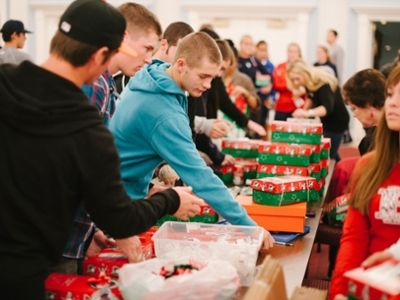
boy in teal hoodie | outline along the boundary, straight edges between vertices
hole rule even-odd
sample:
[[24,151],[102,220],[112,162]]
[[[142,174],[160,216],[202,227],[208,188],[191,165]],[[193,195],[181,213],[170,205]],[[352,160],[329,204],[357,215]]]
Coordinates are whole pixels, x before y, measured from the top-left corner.
[[[192,140],[192,135],[187,114],[187,93],[197,98],[210,87],[211,80],[218,75],[222,59],[217,44],[206,34],[198,32],[190,34],[181,40],[171,66],[158,60],[145,67],[130,80],[128,86],[121,95],[121,101],[110,124],[121,159],[121,173],[127,193],[133,198],[138,198],[146,196],[148,192],[148,187],[153,175],[154,170],[164,159],[176,171],[185,184],[192,187],[195,194],[202,198],[214,209],[229,222],[236,225],[256,225],[244,209],[232,197],[220,179],[205,165],[204,160],[200,157]],[[266,249],[273,246],[273,239],[267,231],[265,245]]]

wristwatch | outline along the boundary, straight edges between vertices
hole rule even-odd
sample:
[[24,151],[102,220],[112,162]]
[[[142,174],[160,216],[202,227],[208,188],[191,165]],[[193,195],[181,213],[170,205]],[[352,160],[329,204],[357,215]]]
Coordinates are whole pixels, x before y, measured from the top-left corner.
[[307,112],[309,117],[315,117],[315,114],[313,109],[308,109]]

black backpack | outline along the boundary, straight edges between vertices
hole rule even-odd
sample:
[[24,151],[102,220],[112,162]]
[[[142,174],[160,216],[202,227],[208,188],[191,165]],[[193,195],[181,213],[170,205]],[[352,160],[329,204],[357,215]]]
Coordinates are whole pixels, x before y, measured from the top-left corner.
[[115,81],[118,94],[121,94],[123,90],[126,86],[128,83],[130,79],[130,77],[125,76],[125,75],[121,73],[123,72],[119,72],[114,75],[113,74],[114,81]]

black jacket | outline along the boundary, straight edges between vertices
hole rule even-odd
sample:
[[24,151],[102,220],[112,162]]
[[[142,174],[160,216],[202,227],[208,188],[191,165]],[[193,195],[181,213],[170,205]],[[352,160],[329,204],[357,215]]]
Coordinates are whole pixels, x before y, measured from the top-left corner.
[[313,106],[314,108],[321,105],[325,107],[327,111],[327,115],[321,118],[321,123],[322,121],[324,131],[327,131],[339,133],[343,133],[348,128],[349,120],[349,114],[346,108],[342,97],[340,92],[340,88],[338,87],[335,92],[332,92],[329,85],[325,84],[313,93],[308,94],[312,100]]
[[124,190],[119,171],[119,158],[110,132],[103,125],[97,109],[89,103],[87,97],[73,83],[28,62],[23,62],[20,66],[0,65],[0,136],[1,140],[0,155],[0,261],[3,271],[0,276],[0,285],[9,282],[36,282],[44,279],[48,267],[58,262],[66,244],[77,209],[83,199],[87,211],[96,224],[114,238],[125,238],[145,231],[155,223],[162,215],[175,213],[180,204],[177,192],[170,190],[156,195],[149,200],[131,202]]
[[358,145],[359,152],[361,156],[373,150],[374,148],[374,140],[375,138],[376,126],[371,127],[366,129],[365,128],[366,134],[362,139],[360,142],[359,147]]

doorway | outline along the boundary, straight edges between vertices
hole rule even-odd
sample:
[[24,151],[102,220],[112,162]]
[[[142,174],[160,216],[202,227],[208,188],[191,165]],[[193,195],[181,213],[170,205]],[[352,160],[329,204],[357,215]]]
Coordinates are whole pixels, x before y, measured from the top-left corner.
[[374,48],[374,69],[382,69],[382,67],[393,62],[397,58],[399,57],[400,43],[400,22],[389,22],[382,21],[378,22],[373,22],[375,30],[374,39],[375,37]]

